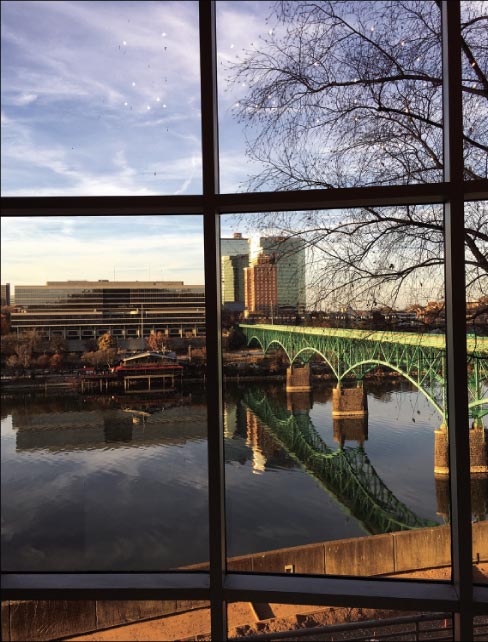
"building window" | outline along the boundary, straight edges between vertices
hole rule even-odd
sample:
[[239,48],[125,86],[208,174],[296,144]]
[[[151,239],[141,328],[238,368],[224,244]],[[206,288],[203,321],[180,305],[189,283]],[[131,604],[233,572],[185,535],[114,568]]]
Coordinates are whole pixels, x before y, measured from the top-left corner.
[[[209,600],[213,640],[227,639],[226,609],[239,602],[314,605],[452,614],[454,640],[472,639],[474,615],[485,614],[488,604],[487,588],[472,576],[472,542],[476,529],[472,527],[470,472],[470,440],[466,425],[469,417],[466,366],[470,352],[466,342],[466,277],[478,278],[465,258],[465,221],[477,219],[471,208],[486,208],[488,188],[486,173],[486,141],[479,140],[486,128],[477,130],[477,100],[486,100],[486,69],[477,68],[477,51],[471,51],[469,69],[462,69],[461,8],[472,4],[447,1],[427,3],[431,21],[442,26],[442,44],[436,38],[408,62],[412,76],[418,59],[427,56],[434,80],[414,97],[419,103],[432,91],[432,122],[418,122],[418,127],[431,127],[442,111],[444,125],[435,129],[436,150],[423,149],[423,179],[402,180],[399,173],[403,163],[416,163],[397,121],[389,141],[390,167],[374,166],[375,179],[368,184],[363,174],[355,175],[354,147],[364,162],[373,145],[382,145],[380,129],[368,146],[361,121],[374,109],[382,114],[382,101],[394,98],[371,91],[372,103],[348,109],[353,137],[347,140],[350,163],[334,188],[316,187],[313,180],[292,186],[280,183],[282,173],[272,174],[274,191],[263,191],[258,181],[246,193],[227,188],[233,181],[225,158],[226,140],[218,141],[217,120],[218,45],[231,47],[220,34],[232,4],[205,1],[184,3],[195,24],[198,9],[200,78],[180,76],[172,81],[189,83],[185,130],[172,132],[188,145],[201,140],[201,182],[198,173],[200,155],[196,153],[191,195],[178,195],[179,181],[188,176],[171,177],[168,168],[176,159],[161,160],[164,148],[148,137],[145,146],[151,152],[151,162],[137,156],[139,181],[128,180],[123,157],[114,157],[113,166],[118,173],[113,197],[101,195],[114,185],[96,181],[100,160],[95,150],[90,156],[93,191],[86,195],[60,196],[50,190],[32,194],[21,162],[12,146],[5,149],[8,181],[20,180],[25,195],[2,197],[4,216],[107,215],[202,215],[205,256],[205,304],[207,361],[209,569],[145,573],[142,567],[129,574],[59,572],[31,574],[2,572],[3,600],[116,600]],[[440,266],[445,282],[444,320],[447,351],[446,365],[448,422],[444,447],[450,474],[447,483],[452,581],[431,583],[416,579],[407,581],[357,577],[302,575],[293,561],[287,560],[278,576],[272,567],[243,568],[227,566],[224,462],[220,308],[221,302],[220,217],[241,212],[247,217],[294,212],[310,220],[311,213],[370,207],[380,218],[382,208],[402,207],[406,217],[421,216],[425,208],[433,208],[441,223],[433,232],[440,234],[444,264]],[[76,128],[82,139],[87,131],[78,129],[78,118],[87,121],[94,151],[104,130],[114,136],[109,119],[100,130],[95,127],[96,119],[82,109],[69,115],[65,128]],[[292,305],[279,281],[270,285],[262,275],[273,306]],[[292,125],[300,126],[301,110],[292,112],[281,133],[291,155]],[[244,115],[260,109],[279,109],[269,94],[260,97],[266,104],[258,104],[255,100],[242,105]],[[171,3],[147,3],[137,11],[170,12],[156,18],[172,22]],[[130,81],[130,100],[122,98],[120,108],[135,112],[138,78]],[[172,108],[155,96],[143,106],[147,114]],[[365,19],[370,40],[381,46],[381,25]],[[133,67],[142,75],[161,63],[157,57]],[[108,21],[116,19],[112,2],[96,5]],[[122,35],[114,55],[127,56],[130,37]],[[169,45],[162,44],[158,56],[168,56],[168,66],[178,66]],[[416,106],[404,95],[403,113],[413,119]],[[321,61],[311,58],[308,81],[313,82]],[[364,3],[365,15],[374,15],[384,3]],[[196,47],[183,26],[177,42]],[[369,54],[353,63],[377,65],[379,58]],[[472,16],[472,29],[486,24],[486,15]],[[254,467],[259,474],[263,453],[255,448]],[[297,284],[296,306],[303,307],[301,284]],[[338,312],[338,324],[352,312],[347,308]],[[486,217],[480,216],[480,235],[486,235]],[[19,21],[28,4],[16,3]],[[463,103],[468,132],[463,141]],[[400,37],[396,45],[400,58],[405,44]],[[22,96],[26,108],[38,97]],[[181,335],[182,328],[168,328],[169,335]],[[195,125],[201,101],[201,130]],[[79,336],[81,330],[68,330],[68,338]],[[298,25],[300,16],[290,15],[291,24]],[[137,336],[137,329],[127,328],[126,335]],[[407,61],[396,70],[406,75]],[[319,142],[309,131],[308,143]],[[169,31],[161,31],[161,44]],[[196,328],[197,337],[203,334],[201,326]],[[463,95],[461,85],[470,88]],[[88,57],[94,67],[97,59]]]

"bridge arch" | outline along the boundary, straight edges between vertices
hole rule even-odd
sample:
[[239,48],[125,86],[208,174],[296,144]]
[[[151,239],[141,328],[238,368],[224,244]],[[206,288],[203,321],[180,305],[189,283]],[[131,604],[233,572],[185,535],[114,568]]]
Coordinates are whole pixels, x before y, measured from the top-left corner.
[[[327,364],[338,381],[351,372],[361,379],[367,371],[378,364],[396,372],[422,393],[444,420],[447,414],[445,399],[446,366],[445,359],[445,337],[397,332],[382,333],[360,330],[297,327],[274,325],[250,325],[242,324],[249,343],[256,340],[266,354],[272,346],[281,347],[291,366],[298,358],[307,363],[315,353]],[[468,364],[471,369],[468,373],[468,405],[471,417],[479,420],[488,413],[488,398],[485,393],[488,380],[488,338],[468,339]]]
[[441,416],[444,422],[446,419],[446,412],[439,405],[418,382],[406,372],[399,368],[387,362],[379,360],[365,360],[356,363],[348,368],[342,375],[342,378],[359,366],[366,365],[376,366],[377,365],[381,365],[390,369],[391,370],[396,372],[413,384],[418,391],[422,393],[425,397],[437,411]]

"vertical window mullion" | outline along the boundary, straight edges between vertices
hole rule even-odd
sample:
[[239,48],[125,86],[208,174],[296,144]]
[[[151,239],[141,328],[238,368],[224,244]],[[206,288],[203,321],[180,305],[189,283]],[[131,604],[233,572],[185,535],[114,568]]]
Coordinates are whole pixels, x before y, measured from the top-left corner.
[[227,640],[226,604],[223,599],[223,587],[226,559],[224,462],[221,342],[221,326],[220,223],[215,201],[219,191],[217,87],[217,58],[215,8],[214,1],[200,0],[199,7],[200,35],[201,101],[202,135],[203,207],[205,267],[207,379],[208,453],[210,569],[211,630],[212,640]]
[[447,390],[451,504],[452,570],[454,583],[459,595],[460,611],[454,615],[454,640],[465,640],[473,638],[472,587],[472,555],[469,434],[467,384],[465,273],[463,167],[463,124],[462,111],[460,1],[442,0],[443,99],[444,177],[447,184],[448,193],[444,211],[445,241]]

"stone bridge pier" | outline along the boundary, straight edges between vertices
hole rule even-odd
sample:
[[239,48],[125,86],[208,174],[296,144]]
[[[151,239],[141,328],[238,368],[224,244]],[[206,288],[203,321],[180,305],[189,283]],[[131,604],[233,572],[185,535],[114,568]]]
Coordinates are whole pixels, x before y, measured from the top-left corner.
[[308,364],[303,366],[297,366],[291,365],[287,368],[286,381],[286,392],[310,392],[312,389],[310,368]]
[[[488,475],[488,431],[481,422],[475,422],[469,431],[470,455],[470,469],[471,475]],[[442,424],[440,428],[435,433],[434,476],[440,476],[449,475],[449,462],[447,424]]]
[[333,390],[332,405],[332,415],[334,418],[343,417],[365,417],[368,413],[367,398],[365,389],[362,385],[352,388],[344,388],[340,384]]

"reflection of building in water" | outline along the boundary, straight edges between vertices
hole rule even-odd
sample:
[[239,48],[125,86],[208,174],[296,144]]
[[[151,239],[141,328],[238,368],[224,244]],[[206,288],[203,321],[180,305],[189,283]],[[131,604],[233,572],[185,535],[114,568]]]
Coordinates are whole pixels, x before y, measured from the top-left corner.
[[247,434],[246,445],[252,449],[253,455],[252,466],[253,464],[253,473],[260,474],[265,471],[266,458],[261,449],[259,441],[259,425],[256,416],[248,409],[246,414],[247,422]]
[[250,409],[246,408],[246,424],[247,428],[246,441],[246,445],[253,450],[253,473],[260,474],[264,471],[267,463],[271,464],[274,461],[279,460],[281,466],[286,465],[290,466],[290,463],[281,446],[272,435],[260,422],[256,416]]
[[[476,521],[482,521],[488,518],[488,476],[471,476],[471,510],[473,517]],[[450,515],[450,501],[449,476],[435,476],[435,482],[437,505],[437,514],[443,517],[445,521],[449,521]]]
[[190,440],[204,440],[207,436],[206,405],[194,405],[182,408],[176,407],[161,410],[146,417],[144,425],[133,422],[131,413],[119,409],[54,413],[49,412],[30,415],[12,410],[12,425],[16,433],[16,451],[41,449],[52,451],[81,450],[111,447],[147,445],[181,445]]
[[121,417],[118,411],[103,412],[104,435],[105,443],[130,442],[132,441],[133,423],[130,416],[126,417]]
[[340,444],[341,447],[344,447],[346,441],[354,441],[358,443],[358,445],[363,446],[365,441],[368,439],[368,420],[367,416],[357,417],[333,417],[333,431],[334,441]]
[[224,437],[227,439],[233,439],[236,429],[236,424],[237,420],[236,415],[236,411],[237,407],[235,403],[224,402],[223,422],[224,432]]

